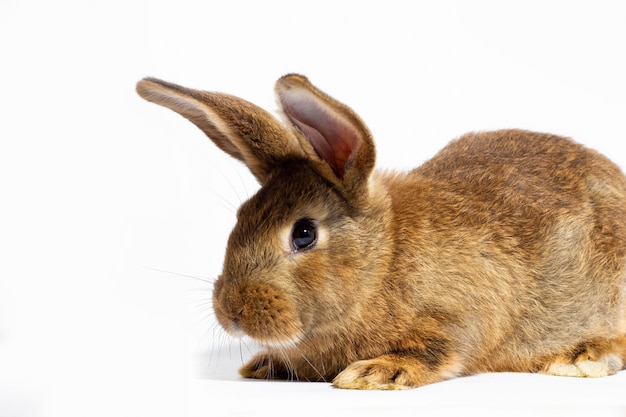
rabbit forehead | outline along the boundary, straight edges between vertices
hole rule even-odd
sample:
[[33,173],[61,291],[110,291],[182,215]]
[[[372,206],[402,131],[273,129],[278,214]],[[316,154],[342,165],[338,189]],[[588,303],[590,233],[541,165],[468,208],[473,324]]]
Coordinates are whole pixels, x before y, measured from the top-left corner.
[[262,188],[251,198],[240,207],[238,214],[239,223],[251,220],[256,223],[269,221],[273,224],[294,221],[304,217],[318,217],[323,216],[327,210],[341,210],[345,204],[333,185],[318,175],[307,159],[289,161],[274,169],[273,174]]

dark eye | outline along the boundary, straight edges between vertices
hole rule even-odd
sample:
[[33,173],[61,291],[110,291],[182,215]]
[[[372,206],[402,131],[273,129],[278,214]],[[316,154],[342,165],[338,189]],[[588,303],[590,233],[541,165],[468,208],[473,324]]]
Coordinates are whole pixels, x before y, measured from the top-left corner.
[[292,240],[293,248],[298,251],[310,248],[314,246],[317,240],[317,228],[315,224],[312,220],[307,219],[303,219],[296,222],[293,228],[292,235]]

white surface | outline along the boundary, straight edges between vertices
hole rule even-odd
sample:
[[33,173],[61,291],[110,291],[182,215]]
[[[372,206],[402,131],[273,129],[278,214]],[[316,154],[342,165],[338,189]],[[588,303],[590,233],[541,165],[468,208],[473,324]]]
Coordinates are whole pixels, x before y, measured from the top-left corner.
[[569,135],[611,156],[622,167],[626,166],[626,81],[624,8],[621,1],[417,2],[262,1],[103,1],[0,1],[0,417],[43,416],[136,416],[291,415],[309,411],[343,415],[414,414],[459,415],[469,410],[485,415],[626,415],[626,372],[601,380],[582,380],[531,375],[483,375],[450,381],[408,392],[351,392],[335,390],[324,384],[237,381],[236,370],[246,352],[215,327],[210,304],[210,284],[184,275],[213,279],[219,274],[226,240],[234,221],[234,210],[256,187],[248,171],[224,155],[183,118],[137,98],[133,84],[142,77],[151,75],[194,87],[226,91],[274,110],[273,81],[286,72],[299,72],[361,114],[376,135],[381,167],[412,167],[425,160],[450,139],[466,131],[518,127]]

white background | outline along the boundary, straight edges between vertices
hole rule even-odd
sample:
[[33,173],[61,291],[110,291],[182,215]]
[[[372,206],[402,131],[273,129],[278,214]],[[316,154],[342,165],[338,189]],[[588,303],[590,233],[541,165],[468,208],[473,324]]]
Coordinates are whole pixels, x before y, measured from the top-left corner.
[[410,168],[424,161],[450,139],[471,130],[517,127],[568,135],[603,152],[626,168],[626,111],[626,13],[621,1],[452,1],[412,2],[390,1],[136,1],[0,0],[0,416],[175,416],[317,414],[375,415],[387,411],[416,415],[426,411],[456,415],[475,409],[484,415],[561,414],[626,415],[626,372],[596,381],[530,375],[479,375],[400,393],[339,391],[322,384],[239,381],[235,371],[254,346],[231,341],[214,323],[210,301],[211,281],[219,274],[227,236],[235,221],[234,210],[256,187],[248,171],[222,153],[184,118],[139,99],[133,88],[138,79],[151,75],[192,87],[234,93],[274,112],[273,82],[287,72],[301,72],[327,92],[352,106],[367,121],[377,140],[380,168]]

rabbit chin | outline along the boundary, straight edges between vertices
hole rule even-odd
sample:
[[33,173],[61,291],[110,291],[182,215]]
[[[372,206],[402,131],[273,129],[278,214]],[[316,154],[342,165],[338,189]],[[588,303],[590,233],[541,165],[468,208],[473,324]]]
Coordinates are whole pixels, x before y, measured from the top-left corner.
[[278,350],[291,349],[296,348],[301,339],[300,337],[296,337],[289,340],[281,340],[263,341],[259,341],[265,348]]
[[304,334],[299,331],[294,331],[294,329],[288,329],[291,331],[281,332],[277,332],[271,335],[265,335],[261,336],[253,333],[254,332],[248,332],[242,329],[243,334],[257,342],[265,348],[272,349],[285,349],[294,348],[304,339]]
[[222,326],[231,337],[241,340],[241,339],[248,338],[258,343],[265,348],[274,349],[286,349],[295,348],[302,340],[304,335],[300,333],[293,334],[288,336],[286,335],[267,337],[262,337],[253,335],[245,331],[236,320],[232,320],[228,324]]
[[242,329],[238,326],[234,326],[233,328],[228,329],[228,333],[233,337],[240,340],[245,338],[249,338],[258,343],[264,348],[269,349],[273,349],[280,350],[296,348],[302,339],[302,335],[296,335],[289,338],[283,338],[261,339],[257,337],[253,337],[248,334]]

